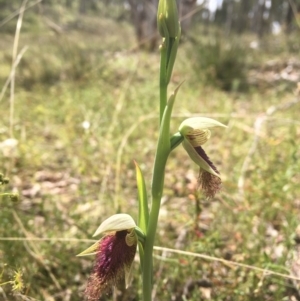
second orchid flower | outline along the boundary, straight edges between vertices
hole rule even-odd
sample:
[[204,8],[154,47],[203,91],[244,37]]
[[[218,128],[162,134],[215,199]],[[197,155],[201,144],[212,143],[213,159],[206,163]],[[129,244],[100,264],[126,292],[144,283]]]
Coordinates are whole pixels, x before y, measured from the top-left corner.
[[84,251],[77,255],[79,256],[96,255],[96,259],[93,271],[89,279],[85,292],[85,296],[86,300],[98,300],[101,295],[109,290],[118,283],[119,280],[125,276],[126,286],[129,284],[131,276],[131,268],[136,252],[138,240],[139,239],[136,233],[136,225],[132,217],[126,214],[115,214],[103,222],[96,231],[93,237],[103,233],[105,234],[101,239]]
[[189,118],[183,121],[180,126],[179,131],[183,139],[182,144],[192,160],[200,167],[199,176],[198,181],[200,186],[207,197],[213,197],[221,188],[221,178],[219,172],[213,163],[209,158],[202,147],[209,139],[211,135],[210,128],[217,127],[226,127],[225,125],[213,119],[204,117],[196,117],[192,118]]

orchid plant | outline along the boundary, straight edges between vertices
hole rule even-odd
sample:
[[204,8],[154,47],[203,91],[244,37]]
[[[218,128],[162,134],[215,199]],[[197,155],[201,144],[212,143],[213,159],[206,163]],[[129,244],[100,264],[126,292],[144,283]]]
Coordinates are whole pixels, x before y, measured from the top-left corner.
[[157,19],[158,29],[162,39],[162,43],[160,47],[160,70],[159,133],[153,170],[151,190],[151,196],[148,201],[146,184],[141,170],[136,162],[136,176],[138,192],[139,212],[137,225],[129,214],[115,214],[104,221],[95,232],[94,237],[103,234],[102,238],[89,248],[82,252],[77,256],[96,255],[94,269],[89,279],[85,292],[86,300],[98,300],[100,296],[116,284],[121,278],[125,277],[126,285],[129,284],[131,268],[137,247],[139,251],[143,290],[143,301],[151,301],[153,268],[152,255],[164,185],[165,167],[169,154],[181,143],[190,157],[200,167],[199,178],[199,186],[207,197],[213,197],[221,189],[221,178],[218,170],[206,154],[202,147],[209,139],[211,135],[210,129],[214,127],[227,127],[221,123],[213,119],[202,117],[189,118],[183,121],[179,127],[178,132],[171,136],[170,124],[173,107],[179,87],[167,98],[167,91],[176,57],[181,32],[177,8],[176,0],[159,0]]
[[[1,192],[0,195],[0,197],[7,198],[11,201],[15,203],[19,201],[19,195],[17,193],[7,192]],[[9,184],[9,179],[6,177],[1,173],[0,174],[0,187]]]

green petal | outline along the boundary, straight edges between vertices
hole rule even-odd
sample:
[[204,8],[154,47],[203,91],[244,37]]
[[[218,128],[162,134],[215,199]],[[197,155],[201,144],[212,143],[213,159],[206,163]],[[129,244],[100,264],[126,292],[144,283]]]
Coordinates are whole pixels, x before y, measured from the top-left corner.
[[133,219],[130,215],[126,214],[116,214],[103,221],[102,223],[98,228],[94,234],[93,237],[94,237],[102,233],[108,232],[119,231],[135,228],[137,226],[136,225]]
[[220,175],[214,170],[211,167],[197,152],[194,147],[190,142],[188,139],[184,139],[184,140],[182,143],[183,146],[189,155],[192,160],[201,168],[214,175],[220,178]]
[[129,287],[133,279],[132,266],[133,268],[133,261],[129,267],[127,266],[124,267],[125,273],[125,285],[126,289]]
[[97,253],[100,241],[98,241],[91,246],[77,255],[75,256],[84,256],[95,255]]

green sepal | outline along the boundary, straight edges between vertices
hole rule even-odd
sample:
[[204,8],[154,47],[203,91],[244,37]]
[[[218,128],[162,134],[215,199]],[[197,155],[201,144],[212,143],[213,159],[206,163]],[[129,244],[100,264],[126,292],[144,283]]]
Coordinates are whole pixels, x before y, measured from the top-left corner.
[[179,127],[179,132],[181,132],[181,134],[185,136],[187,132],[189,132],[195,130],[203,130],[208,129],[214,127],[224,127],[226,128],[227,126],[221,123],[216,120],[210,118],[204,117],[192,117],[184,120]]
[[138,225],[144,233],[145,231],[146,233],[149,217],[149,211],[148,206],[147,193],[146,186],[143,174],[138,164],[134,161],[136,169],[136,179],[138,192],[139,210],[138,221]]
[[98,241],[91,246],[77,255],[75,255],[79,257],[82,256],[88,256],[97,254],[100,241]]
[[199,167],[216,176],[217,177],[221,178],[219,174],[209,165],[205,159],[200,156],[194,146],[190,143],[188,139],[184,139],[184,140],[182,143],[182,144],[184,148],[187,152],[190,157]]

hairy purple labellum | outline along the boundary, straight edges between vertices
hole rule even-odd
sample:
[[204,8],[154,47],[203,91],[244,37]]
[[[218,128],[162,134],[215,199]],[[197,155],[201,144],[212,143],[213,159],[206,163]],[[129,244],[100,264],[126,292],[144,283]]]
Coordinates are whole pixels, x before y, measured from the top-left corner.
[[219,172],[212,162],[207,155],[204,150],[201,146],[197,146],[199,147],[195,147],[195,149],[199,155],[200,156],[204,159],[211,168],[218,174],[219,174]]
[[[220,191],[222,182],[220,178],[212,174],[201,168],[200,167],[198,182],[204,193],[207,197],[214,197],[217,192]],[[218,175],[220,173],[219,172],[207,155],[202,147],[198,146],[200,147],[194,147],[197,152],[207,163]]]
[[210,173],[205,170],[200,168],[198,180],[199,185],[206,197],[211,198],[215,196],[215,194],[221,190],[222,183],[220,178]]
[[124,276],[125,268],[129,268],[133,262],[136,251],[136,244],[128,246],[126,242],[126,237],[129,233],[127,230],[123,230],[104,236],[100,241],[93,272],[89,279],[85,292],[86,300],[98,300],[102,293],[106,292],[119,281],[118,280]]

